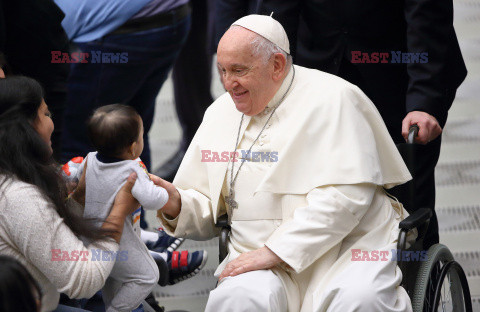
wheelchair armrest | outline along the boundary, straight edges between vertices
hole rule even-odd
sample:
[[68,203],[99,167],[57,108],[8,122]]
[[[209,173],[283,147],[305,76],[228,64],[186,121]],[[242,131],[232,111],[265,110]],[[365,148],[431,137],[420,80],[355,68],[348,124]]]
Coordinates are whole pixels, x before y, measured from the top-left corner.
[[215,227],[229,227],[228,222],[228,216],[227,214],[223,214],[217,218],[217,223],[216,221]]
[[427,208],[420,208],[411,214],[406,218],[402,221],[400,222],[399,227],[400,229],[407,230],[411,230],[420,226],[424,224],[429,221],[433,214],[431,209]]

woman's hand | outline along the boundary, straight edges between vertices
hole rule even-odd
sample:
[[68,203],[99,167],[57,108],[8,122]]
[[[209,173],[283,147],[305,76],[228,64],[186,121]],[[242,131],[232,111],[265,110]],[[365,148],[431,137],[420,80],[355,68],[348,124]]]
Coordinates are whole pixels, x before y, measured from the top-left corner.
[[110,233],[109,236],[116,240],[119,244],[122,235],[125,219],[126,217],[130,215],[141,206],[131,193],[131,191],[135,183],[137,176],[135,172],[134,172],[129,175],[126,183],[122,187],[116,195],[112,209],[109,215],[102,226],[102,228]]
[[120,215],[126,216],[130,215],[134,212],[140,207],[140,203],[134,198],[131,192],[137,178],[137,174],[133,171],[129,176],[126,183],[122,187],[118,192],[115,198],[113,206],[111,212]]
[[168,181],[164,180],[159,177],[149,173],[150,178],[154,183],[156,185],[165,188],[169,196],[169,200],[162,208],[158,213],[163,213],[169,216],[173,219],[179,215],[181,208],[181,197],[178,191],[174,185]]

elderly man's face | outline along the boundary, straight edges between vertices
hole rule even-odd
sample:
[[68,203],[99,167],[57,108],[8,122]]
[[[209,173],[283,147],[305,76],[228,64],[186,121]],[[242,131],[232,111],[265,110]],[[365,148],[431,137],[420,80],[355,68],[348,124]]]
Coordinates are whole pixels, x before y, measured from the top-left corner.
[[217,58],[218,66],[222,79],[225,88],[232,98],[238,110],[246,115],[251,116],[255,115],[263,111],[278,89],[279,85],[277,81],[273,78],[274,67],[273,56],[266,64],[262,58],[253,54],[251,46],[251,42],[256,35],[252,32],[241,27],[231,27],[225,34],[220,41],[217,52]]

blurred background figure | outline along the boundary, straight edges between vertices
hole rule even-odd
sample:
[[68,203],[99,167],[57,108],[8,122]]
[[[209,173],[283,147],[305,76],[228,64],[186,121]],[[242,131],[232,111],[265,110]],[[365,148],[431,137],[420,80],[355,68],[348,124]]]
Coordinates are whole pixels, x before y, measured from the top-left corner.
[[[307,0],[285,1],[263,0],[259,14],[269,14],[274,11],[274,16],[284,27],[291,41],[291,49],[295,64],[324,71],[341,77],[361,88],[374,103],[382,116],[395,143],[404,143],[409,124],[416,124],[420,126],[418,142],[424,144],[418,147],[417,156],[415,194],[415,207],[435,207],[435,187],[434,170],[440,154],[441,131],[446,122],[449,109],[455,97],[457,89],[465,78],[467,73],[453,26],[453,0],[392,2],[378,1],[363,2],[351,1],[320,1]],[[439,242],[437,217],[434,212],[425,240],[425,248]],[[422,62],[414,60],[409,53],[426,53],[427,60]],[[379,53],[389,53],[386,62],[379,60]],[[393,61],[393,53],[400,53],[400,61]],[[402,202],[406,202],[401,192],[394,193]],[[360,62],[357,57],[352,58],[352,54],[359,55]]]
[[235,21],[244,16],[251,14],[258,13],[261,0],[246,0],[242,1],[230,0],[216,0],[215,5],[215,52],[219,41],[226,31],[231,25]]
[[144,135],[145,147],[141,157],[149,171],[151,160],[148,135],[153,119],[156,97],[176,59],[187,37],[191,22],[189,0],[140,0],[136,1],[88,0],[73,1],[67,0],[55,0],[66,16],[62,24],[67,32],[69,39],[76,45],[75,52],[85,53],[83,62],[72,63],[68,87],[67,107],[65,113],[65,130],[63,136],[64,149],[61,160],[65,162],[76,156],[84,156],[93,149],[87,137],[85,122],[95,109],[106,104],[122,103],[134,107],[144,120]]
[[55,126],[54,132],[52,136],[52,146],[54,153],[54,157],[58,162],[61,151],[61,138],[63,126],[63,113],[65,105],[67,92],[67,80],[69,72],[69,64],[63,63],[56,64],[51,62],[51,51],[58,51],[68,52],[68,39],[61,25],[64,14],[52,0],[24,0],[14,1],[0,0],[0,54],[2,51],[8,63],[10,74],[23,75],[37,79],[46,91],[45,99],[49,104]]
[[174,65],[172,75],[174,87],[174,92],[175,106],[179,122],[182,129],[182,139],[179,147],[172,157],[168,160],[159,168],[155,169],[155,174],[169,181],[172,181],[184,156],[185,152],[202,120],[204,112],[213,101],[210,89],[212,64],[212,57],[215,52],[213,47],[214,15],[214,4],[216,0],[196,0],[191,2],[192,10],[192,24],[190,32],[184,45]]
[[41,291],[39,286],[26,269],[16,260],[7,256],[0,255],[0,311],[5,312],[16,312],[20,311],[25,312],[41,312]]

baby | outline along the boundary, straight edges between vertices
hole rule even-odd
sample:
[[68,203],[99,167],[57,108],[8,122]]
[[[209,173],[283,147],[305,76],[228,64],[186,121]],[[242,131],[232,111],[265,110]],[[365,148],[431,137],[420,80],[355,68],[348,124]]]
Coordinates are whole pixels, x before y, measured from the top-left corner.
[[[144,146],[143,137],[143,123],[141,117],[132,107],[119,104],[113,104],[98,108],[88,122],[89,137],[98,152],[89,153],[86,159],[86,192],[84,217],[101,220],[105,220],[109,213],[116,195],[132,171],[136,171],[137,179],[131,193],[146,210],[159,210],[168,202],[168,194],[165,189],[155,185],[150,179],[146,168],[139,158]],[[125,223],[115,264],[112,271],[103,288],[103,297],[107,312],[114,311],[130,311],[138,307],[143,299],[149,295],[159,278],[159,272],[158,267],[140,237],[139,221],[141,212],[140,207]],[[99,261],[103,261],[101,255]]]

